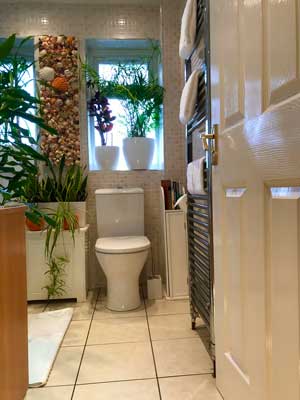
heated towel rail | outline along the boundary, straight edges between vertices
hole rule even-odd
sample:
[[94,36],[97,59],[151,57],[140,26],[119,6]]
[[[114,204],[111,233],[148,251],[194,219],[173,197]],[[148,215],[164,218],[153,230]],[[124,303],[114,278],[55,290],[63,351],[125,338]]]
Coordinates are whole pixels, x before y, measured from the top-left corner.
[[[212,144],[209,140],[206,156],[205,183],[207,194],[197,195],[188,194],[188,216],[189,278],[191,319],[192,317],[192,328],[196,330],[196,320],[199,316],[206,325],[210,334],[210,353],[215,365],[214,336],[214,284],[213,239],[212,190],[212,157],[211,148]],[[200,132],[210,133],[212,129],[211,122],[210,65],[209,0],[197,0],[197,30],[195,46],[192,53],[185,63],[186,81],[196,67],[201,70],[198,87],[197,102],[194,115],[187,125],[186,129],[187,147],[187,160],[190,162],[200,157],[194,149],[196,140],[201,141]]]

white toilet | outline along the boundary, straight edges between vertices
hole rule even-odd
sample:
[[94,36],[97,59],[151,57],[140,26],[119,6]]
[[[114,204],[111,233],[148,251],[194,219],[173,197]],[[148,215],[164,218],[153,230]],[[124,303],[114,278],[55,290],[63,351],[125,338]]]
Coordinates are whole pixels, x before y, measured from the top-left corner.
[[139,289],[139,277],[147,258],[149,249],[151,245],[149,239],[144,236],[144,193],[143,189],[137,188],[132,189],[102,189],[96,190],[96,204],[98,239],[95,246],[97,258],[107,278],[107,308],[116,311],[126,311],[135,309],[139,307],[141,303]]

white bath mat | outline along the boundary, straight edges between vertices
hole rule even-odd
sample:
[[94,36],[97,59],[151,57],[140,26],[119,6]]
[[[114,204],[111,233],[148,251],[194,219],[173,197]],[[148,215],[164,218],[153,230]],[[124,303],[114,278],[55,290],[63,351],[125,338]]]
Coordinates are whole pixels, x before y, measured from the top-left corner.
[[39,387],[45,385],[46,383],[60,346],[72,318],[73,311],[72,307],[60,310],[35,314],[30,314],[28,317],[28,341],[29,363],[29,387]]

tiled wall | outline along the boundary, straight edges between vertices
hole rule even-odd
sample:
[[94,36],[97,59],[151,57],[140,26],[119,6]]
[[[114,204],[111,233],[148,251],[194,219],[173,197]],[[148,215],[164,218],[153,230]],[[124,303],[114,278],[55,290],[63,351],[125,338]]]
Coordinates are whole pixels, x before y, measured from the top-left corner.
[[[165,95],[164,111],[165,171],[89,172],[88,220],[90,224],[90,231],[91,247],[89,264],[89,286],[93,287],[103,283],[103,276],[100,272],[94,250],[94,244],[97,237],[96,226],[96,215],[94,191],[98,188],[123,186],[124,187],[142,187],[145,191],[145,231],[152,243],[154,264],[157,273],[161,272],[164,276],[164,265],[162,243],[162,235],[160,225],[160,211],[159,200],[161,179],[185,180],[185,141],[184,130],[178,121],[180,95],[183,84],[183,67],[178,57],[178,49],[180,25],[180,20],[185,0],[162,0],[162,9],[150,7],[100,6],[52,4],[48,6],[35,4],[26,5],[9,3],[1,7],[6,10],[0,17],[0,36],[6,36],[14,32],[21,36],[32,35],[50,34],[55,35],[60,34],[73,35],[80,39],[82,44],[84,38],[120,38],[135,39],[147,38],[162,39]],[[83,162],[87,163],[87,141],[86,118],[84,107],[84,99],[82,99],[81,108],[81,155]],[[148,262],[147,270],[151,272],[151,262]]]

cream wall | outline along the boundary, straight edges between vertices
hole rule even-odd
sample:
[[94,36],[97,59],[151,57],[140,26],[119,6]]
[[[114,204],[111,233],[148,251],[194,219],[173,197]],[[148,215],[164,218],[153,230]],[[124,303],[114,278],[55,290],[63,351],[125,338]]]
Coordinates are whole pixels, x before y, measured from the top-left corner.
[[[93,287],[102,284],[104,280],[96,259],[94,251],[94,244],[97,237],[96,228],[96,216],[94,192],[97,188],[122,186],[127,187],[139,186],[145,189],[145,231],[152,243],[154,261],[156,272],[164,273],[164,264],[162,248],[162,237],[160,225],[160,211],[159,207],[160,179],[171,179],[184,181],[185,175],[185,139],[184,130],[178,121],[180,95],[183,84],[183,67],[179,60],[178,51],[180,20],[185,0],[162,0],[162,7],[120,6],[107,6],[59,4],[43,5],[36,3],[28,5],[15,3],[1,4],[1,8],[6,10],[0,16],[0,36],[6,36],[15,32],[20,36],[48,34],[53,35],[59,34],[74,35],[81,40],[81,50],[84,54],[83,44],[85,38],[99,38],[103,39],[114,38],[140,39],[145,38],[161,39],[164,70],[164,86],[166,91],[164,105],[164,130],[165,170],[163,171],[89,172],[88,220],[90,225],[89,286]],[[88,164],[88,156],[85,102],[82,98],[81,113],[81,152],[82,162]],[[149,261],[146,269],[151,270]],[[41,20],[48,23],[42,25]]]

